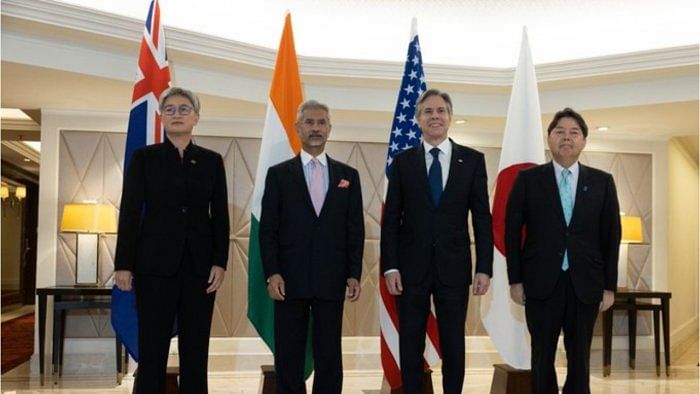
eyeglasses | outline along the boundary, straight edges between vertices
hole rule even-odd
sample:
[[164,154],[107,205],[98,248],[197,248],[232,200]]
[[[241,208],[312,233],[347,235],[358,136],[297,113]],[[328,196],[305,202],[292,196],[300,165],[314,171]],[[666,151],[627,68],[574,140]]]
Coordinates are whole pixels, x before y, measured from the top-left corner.
[[180,115],[185,116],[190,114],[194,108],[191,106],[185,105],[181,105],[177,107],[173,105],[168,105],[163,108],[163,114],[170,116],[172,116],[176,114],[176,113]]

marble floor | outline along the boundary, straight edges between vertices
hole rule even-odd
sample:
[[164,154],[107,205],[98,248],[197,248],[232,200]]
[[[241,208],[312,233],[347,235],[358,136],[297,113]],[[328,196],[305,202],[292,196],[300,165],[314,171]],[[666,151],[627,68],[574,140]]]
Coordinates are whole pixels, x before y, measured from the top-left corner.
[[[680,349],[674,349],[669,378],[664,375],[657,378],[652,360],[647,354],[647,361],[640,363],[643,355],[638,354],[637,370],[631,370],[623,366],[622,358],[626,359],[626,352],[613,353],[613,370],[611,376],[603,378],[601,367],[591,367],[592,394],[697,394],[700,390],[698,370],[699,362],[698,339],[683,344]],[[0,389],[2,393],[67,393],[84,394],[117,393],[124,394],[131,393],[133,379],[125,378],[121,384],[117,386],[114,374],[107,375],[102,371],[95,372],[87,365],[80,369],[86,373],[76,376],[63,376],[55,386],[48,376],[46,385],[42,386],[36,373],[31,373],[30,361],[3,375],[0,379]],[[209,374],[210,394],[251,394],[258,393],[260,389],[260,375],[256,373],[237,373],[215,372]],[[378,370],[370,371],[345,371],[343,394],[373,394],[388,393],[387,389],[382,389],[382,373]],[[493,370],[484,368],[467,368],[464,392],[472,394],[489,394]],[[433,384],[437,394],[443,393],[440,387],[441,375],[439,370],[433,373]],[[563,384],[565,373],[565,368],[558,368],[559,382]],[[24,314],[27,310],[17,310],[17,314]],[[600,357],[599,352],[591,356]],[[310,387],[313,376],[308,383]]]
[[[610,377],[602,378],[602,369],[593,369],[591,379],[592,393],[609,394],[695,394],[699,393],[698,374],[698,346],[697,342],[672,361],[670,376],[657,377],[653,367],[634,370],[622,369],[614,369]],[[77,394],[98,393],[130,393],[133,381],[126,378],[121,385],[116,385],[114,376],[94,376],[78,377],[64,376],[58,384],[54,385],[49,382],[44,386],[40,385],[37,377],[28,377],[29,365],[23,365],[2,376],[0,386],[3,393],[73,393]],[[259,392],[260,376],[256,374],[230,373],[209,374],[210,394],[253,394]],[[382,377],[380,371],[348,371],[345,376],[343,393],[352,394],[378,394],[388,392],[382,389]],[[492,371],[488,369],[467,369],[464,392],[477,394],[490,392]],[[437,371],[432,375],[436,393],[443,393],[439,386],[441,374]],[[565,369],[558,369],[560,385],[564,378]]]

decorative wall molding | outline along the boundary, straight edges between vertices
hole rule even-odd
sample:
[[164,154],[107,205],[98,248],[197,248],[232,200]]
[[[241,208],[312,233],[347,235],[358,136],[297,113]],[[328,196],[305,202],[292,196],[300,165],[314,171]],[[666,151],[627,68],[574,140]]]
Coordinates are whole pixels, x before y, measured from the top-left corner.
[[[14,28],[22,28],[23,22],[35,22],[31,27],[23,26],[34,34],[42,34],[35,24],[65,29],[67,34],[81,32],[80,39],[102,41],[107,37],[132,44],[140,41],[144,21],[48,0],[23,1],[19,0],[7,0],[2,2],[3,29],[10,21]],[[700,52],[697,45],[691,45],[561,62],[536,65],[539,82],[565,80],[595,76],[691,66],[697,66]],[[166,26],[165,30],[169,50],[181,51],[228,62],[268,70],[272,69],[275,57],[273,49]],[[299,56],[301,73],[305,75],[375,79],[397,80],[403,67],[402,61],[392,62],[364,60],[340,59]],[[425,66],[426,73],[433,81],[438,82],[494,86],[510,86],[515,68],[493,68],[431,64],[427,62]]]

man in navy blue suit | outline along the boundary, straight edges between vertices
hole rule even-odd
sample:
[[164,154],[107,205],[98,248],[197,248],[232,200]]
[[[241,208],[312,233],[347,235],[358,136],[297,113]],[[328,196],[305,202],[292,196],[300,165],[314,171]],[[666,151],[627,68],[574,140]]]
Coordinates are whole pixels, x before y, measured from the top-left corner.
[[[484,295],[488,290],[492,273],[493,248],[492,221],[489,206],[484,155],[476,150],[455,143],[446,136],[452,120],[452,101],[448,94],[432,88],[423,93],[416,103],[416,117],[423,135],[422,143],[396,156],[388,186],[381,235],[382,270],[389,292],[397,296],[400,333],[400,361],[404,393],[410,394],[422,392],[426,324],[432,295],[435,306],[442,357],[443,391],[447,394],[458,394],[462,392],[465,368],[465,324],[468,301],[468,287],[472,285],[472,295]],[[474,283],[472,283],[472,260],[467,222],[471,213],[476,255]]]
[[262,204],[260,227],[260,249],[269,295],[275,302],[275,364],[277,393],[294,394],[304,393],[304,363],[309,317],[313,317],[312,338],[314,365],[313,394],[341,394],[343,381],[341,339],[344,299],[353,302],[359,299],[364,241],[363,208],[359,176],[357,170],[328,156],[325,151],[325,145],[331,130],[330,111],[326,105],[314,100],[303,102],[298,111],[296,128],[302,143],[300,155],[272,167],[268,170]]
[[606,311],[613,303],[617,280],[617,264],[621,232],[618,200],[613,178],[610,174],[581,164],[578,159],[586,144],[588,129],[582,116],[568,107],[556,113],[548,128],[548,143],[553,159],[549,163],[521,171],[515,181],[507,204],[505,241],[511,296],[515,302],[524,305],[532,350],[532,393],[542,394],[557,393],[558,388],[554,363],[559,334],[563,328],[567,362],[567,378],[563,389],[564,393],[589,393],[589,362],[593,327],[599,311]]

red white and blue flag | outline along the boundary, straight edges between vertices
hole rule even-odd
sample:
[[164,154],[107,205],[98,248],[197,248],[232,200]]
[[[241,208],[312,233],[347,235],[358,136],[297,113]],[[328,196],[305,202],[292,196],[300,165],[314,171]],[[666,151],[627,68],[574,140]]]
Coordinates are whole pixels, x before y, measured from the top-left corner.
[[125,154],[125,169],[128,164],[133,151],[142,146],[162,142],[164,136],[158,104],[161,94],[170,87],[170,73],[168,63],[163,26],[160,22],[160,9],[157,0],[153,0],[150,6],[141,43],[137,71],[137,76],[133,91]]
[[[384,190],[382,201],[382,212],[386,196],[386,191],[391,172],[394,157],[401,152],[417,145],[422,141],[422,134],[415,116],[416,102],[419,96],[426,91],[426,86],[422,63],[422,58],[417,29],[417,22],[415,17],[412,22],[411,33],[411,38],[408,48],[408,52],[390,134],[385,173]],[[379,284],[380,294],[380,324],[381,360],[385,378],[393,390],[402,386],[399,352],[399,326],[398,315],[395,297],[389,293],[383,277],[383,272],[380,272]],[[436,364],[440,357],[437,321],[432,310],[428,318],[424,356],[427,367]]]
[[[135,150],[146,145],[162,142],[164,137],[159,108],[159,100],[162,93],[170,87],[170,74],[166,52],[164,30],[160,20],[160,9],[157,0],[152,0],[150,5],[143,36],[141,41],[136,80],[133,91],[132,100],[125,151],[124,174],[128,169],[129,160]],[[134,291],[124,292],[114,286],[112,300],[112,316],[111,320],[116,336],[125,346],[127,350],[134,360],[138,361],[138,337],[135,298]]]

